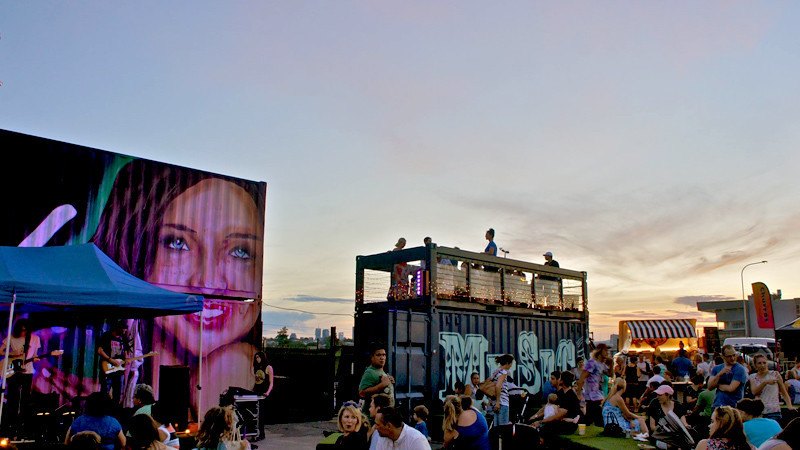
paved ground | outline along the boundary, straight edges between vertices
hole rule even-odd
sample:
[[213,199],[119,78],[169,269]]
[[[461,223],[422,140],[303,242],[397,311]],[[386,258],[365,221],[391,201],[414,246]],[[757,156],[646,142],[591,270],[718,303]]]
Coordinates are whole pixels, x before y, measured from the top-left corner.
[[322,421],[318,422],[295,423],[285,424],[275,424],[266,426],[266,438],[254,444],[258,446],[258,450],[281,450],[304,449],[315,449],[316,445],[323,437],[323,431],[337,431],[337,429],[335,421]]

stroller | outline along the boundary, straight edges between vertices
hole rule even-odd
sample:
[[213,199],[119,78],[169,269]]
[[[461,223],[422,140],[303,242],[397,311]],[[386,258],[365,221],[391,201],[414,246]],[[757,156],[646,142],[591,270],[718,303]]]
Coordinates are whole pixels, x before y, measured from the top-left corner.
[[529,402],[532,396],[528,394],[524,389],[513,389],[509,391],[509,398],[512,408],[511,423],[506,425],[498,425],[490,424],[489,435],[492,450],[505,450],[528,449],[537,447],[540,443],[540,438],[539,431],[535,428],[524,423]]

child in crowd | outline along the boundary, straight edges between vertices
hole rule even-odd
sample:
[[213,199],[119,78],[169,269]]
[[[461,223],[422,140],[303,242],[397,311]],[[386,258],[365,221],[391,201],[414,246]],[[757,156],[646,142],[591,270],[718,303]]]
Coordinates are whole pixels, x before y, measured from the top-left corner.
[[429,412],[427,408],[423,405],[419,405],[414,408],[414,411],[412,417],[415,422],[414,428],[421,433],[430,441],[431,439],[427,428],[426,421],[428,417]]
[[547,396],[548,403],[544,406],[543,411],[543,418],[547,419],[557,414],[559,408],[558,403],[558,396],[556,393],[552,393]]

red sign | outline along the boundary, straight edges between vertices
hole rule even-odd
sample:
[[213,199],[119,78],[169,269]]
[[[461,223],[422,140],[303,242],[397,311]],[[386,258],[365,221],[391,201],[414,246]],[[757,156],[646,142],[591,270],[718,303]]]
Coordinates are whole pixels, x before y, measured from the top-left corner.
[[766,329],[774,329],[775,327],[770,293],[767,286],[761,282],[755,282],[757,283],[752,283],[753,297],[759,328]]

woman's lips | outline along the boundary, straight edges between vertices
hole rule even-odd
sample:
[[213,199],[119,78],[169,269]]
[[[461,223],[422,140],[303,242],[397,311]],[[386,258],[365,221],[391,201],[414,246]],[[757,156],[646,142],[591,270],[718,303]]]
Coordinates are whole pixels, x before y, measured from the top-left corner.
[[187,315],[191,322],[199,325],[202,319],[204,329],[215,328],[222,328],[228,320],[227,319],[231,316],[232,308],[222,302],[211,302],[205,301],[203,311]]

